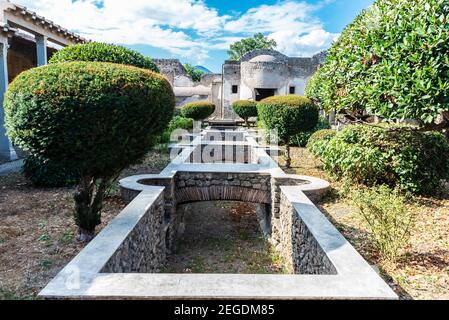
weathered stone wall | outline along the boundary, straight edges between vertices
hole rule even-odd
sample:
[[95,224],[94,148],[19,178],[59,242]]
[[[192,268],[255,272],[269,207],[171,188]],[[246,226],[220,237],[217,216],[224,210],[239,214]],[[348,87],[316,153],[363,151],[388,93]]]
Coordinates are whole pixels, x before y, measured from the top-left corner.
[[307,227],[301,219],[292,205],[285,195],[281,192],[280,199],[280,207],[279,218],[276,226],[272,226],[272,241],[276,249],[282,256],[286,265],[287,270],[294,273],[301,274],[337,274],[337,271],[325,253]]
[[173,87],[175,79],[178,76],[188,76],[188,75],[185,69],[178,59],[152,59],[155,64],[157,65],[159,69],[161,74],[165,76],[172,85]]
[[145,273],[158,272],[165,262],[166,254],[164,212],[164,198],[162,193],[154,202],[112,256],[100,272],[107,273]]
[[271,203],[271,193],[270,174],[246,173],[208,173],[186,172],[179,172],[175,178],[175,197],[178,203],[199,201],[220,200],[231,200],[261,203]]

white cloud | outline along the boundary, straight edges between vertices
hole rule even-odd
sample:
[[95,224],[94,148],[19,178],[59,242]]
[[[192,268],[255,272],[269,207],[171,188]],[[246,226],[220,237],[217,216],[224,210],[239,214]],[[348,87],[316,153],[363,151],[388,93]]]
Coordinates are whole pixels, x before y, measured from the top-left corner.
[[311,13],[316,7],[305,2],[288,1],[272,5],[264,5],[254,8],[249,9],[246,13],[236,20],[227,22],[225,26],[225,30],[233,32],[243,32],[247,33],[262,32],[274,32],[288,29],[291,30],[302,30],[306,32],[320,25],[320,22],[311,15]]
[[[14,2],[24,5],[41,15],[92,40],[131,45],[144,44],[168,50],[171,53],[200,63],[206,59],[210,50],[227,50],[230,44],[256,32],[262,32],[278,42],[278,49],[286,54],[299,56],[317,52],[327,47],[336,36],[324,30],[321,22],[313,14],[320,5],[311,5],[304,1],[299,2],[290,0],[271,5],[264,5],[251,9],[239,16],[219,15],[216,9],[208,7],[203,0],[53,0],[14,0]],[[323,0],[322,5],[329,0]]]
[[270,38],[274,39],[277,43],[277,49],[287,55],[296,56],[311,56],[330,47],[333,41],[334,41],[338,38],[339,34],[331,33],[319,28],[308,32],[310,33],[301,34],[295,31],[279,31],[271,34]]
[[310,56],[323,50],[329,47],[339,34],[331,33],[325,31],[321,21],[315,17],[314,13],[323,6],[334,0],[325,0],[321,2],[313,5],[306,2],[287,1],[278,3],[273,5],[263,5],[249,10],[237,19],[226,23],[225,30],[232,32],[237,32],[247,34],[251,34],[255,32],[261,32],[277,42],[277,50],[287,55],[298,56]]

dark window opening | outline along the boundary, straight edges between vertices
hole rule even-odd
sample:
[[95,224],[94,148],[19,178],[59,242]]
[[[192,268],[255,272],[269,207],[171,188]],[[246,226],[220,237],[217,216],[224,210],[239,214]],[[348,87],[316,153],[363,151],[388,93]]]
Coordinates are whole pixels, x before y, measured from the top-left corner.
[[290,94],[295,94],[295,86],[290,86],[289,91]]
[[256,95],[255,100],[257,101],[261,101],[261,100],[275,95],[275,90],[277,89],[255,89],[255,93]]
[[232,94],[237,94],[238,92],[238,86],[237,85],[233,85],[232,88]]

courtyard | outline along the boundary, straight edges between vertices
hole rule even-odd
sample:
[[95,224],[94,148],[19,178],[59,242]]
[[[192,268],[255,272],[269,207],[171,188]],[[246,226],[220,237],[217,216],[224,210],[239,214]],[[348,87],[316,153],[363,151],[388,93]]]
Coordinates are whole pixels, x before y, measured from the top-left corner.
[[[224,14],[207,2],[177,1],[178,5],[220,16],[209,21],[218,24],[208,33],[200,26],[158,21],[166,15],[152,16],[153,4],[142,5],[157,31],[153,40],[166,31],[171,42],[186,36],[190,44],[167,46],[160,38],[152,48],[144,34],[131,39],[119,37],[112,45],[109,24],[116,16],[104,20],[102,29],[68,20],[68,29],[33,11],[37,8],[57,18],[59,9],[77,9],[81,2],[93,17],[104,18],[112,3],[75,0],[49,11],[47,6],[18,0],[19,4],[0,0],[0,184],[0,300],[203,300],[449,300],[449,115],[448,4],[443,0],[417,0],[413,7],[407,1],[379,0],[349,5],[353,16],[336,32],[321,31],[325,24],[317,23],[312,30],[296,34],[288,23],[314,23],[296,12],[318,13],[323,7],[341,5],[344,0],[325,2],[319,5],[291,0],[249,8],[243,13]],[[270,24],[271,31],[251,28],[263,22],[267,7],[276,20],[285,19],[286,28]],[[124,13],[123,25],[140,32],[133,21]],[[295,41],[287,45],[284,31]],[[309,40],[326,34],[326,40]],[[213,72],[199,63],[207,61]],[[252,32],[241,30],[248,23]]]

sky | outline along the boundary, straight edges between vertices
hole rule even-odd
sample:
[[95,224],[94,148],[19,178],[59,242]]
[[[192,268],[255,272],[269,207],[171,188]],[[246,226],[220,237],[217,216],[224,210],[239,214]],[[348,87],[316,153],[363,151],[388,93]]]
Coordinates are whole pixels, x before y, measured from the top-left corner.
[[253,0],[73,0],[12,0],[12,2],[23,5],[40,15],[91,40],[124,45],[153,58],[178,58],[181,62],[204,66],[214,72],[220,72],[222,63],[227,59],[227,52],[230,44],[243,38],[250,37],[256,32],[260,32],[277,42],[277,50],[289,56],[304,57],[310,56],[328,48],[339,35],[346,25],[350,23],[360,11],[372,4],[375,0],[271,0],[267,1]]

